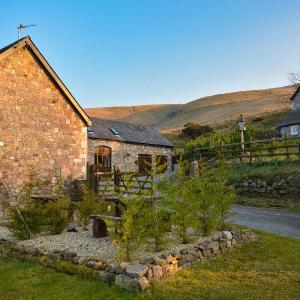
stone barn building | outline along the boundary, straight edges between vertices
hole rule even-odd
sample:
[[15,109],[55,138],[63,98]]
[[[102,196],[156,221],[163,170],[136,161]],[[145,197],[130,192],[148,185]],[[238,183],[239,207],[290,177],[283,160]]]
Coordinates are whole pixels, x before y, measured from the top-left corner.
[[89,164],[96,164],[98,171],[111,172],[115,166],[122,172],[135,172],[144,173],[152,162],[156,159],[164,165],[171,171],[172,159],[172,153],[173,145],[163,136],[157,131],[153,129],[138,125],[131,124],[113,120],[105,120],[96,118],[92,118],[93,126],[88,128],[89,143],[88,150],[88,160]]
[[41,177],[47,179],[54,183],[58,175],[70,180],[86,178],[87,150],[87,126],[91,125],[91,121],[87,115],[57,75],[29,37],[26,37],[0,50],[0,184],[13,189],[18,189],[27,181],[30,172],[34,171]]

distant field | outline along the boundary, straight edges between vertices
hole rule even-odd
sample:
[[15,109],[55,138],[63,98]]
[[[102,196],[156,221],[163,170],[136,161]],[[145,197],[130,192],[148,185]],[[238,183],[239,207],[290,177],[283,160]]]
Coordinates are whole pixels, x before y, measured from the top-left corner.
[[104,118],[116,119],[132,123],[150,126],[164,131],[168,131],[180,128],[187,122],[193,122],[211,125],[215,127],[225,122],[229,122],[238,118],[239,114],[244,114],[246,118],[263,115],[270,113],[285,111],[289,109],[290,104],[289,99],[294,90],[289,87],[280,87],[260,90],[246,91],[222,94],[202,98],[183,104],[172,104],[150,105],[122,107],[88,108],[86,110],[89,115]]

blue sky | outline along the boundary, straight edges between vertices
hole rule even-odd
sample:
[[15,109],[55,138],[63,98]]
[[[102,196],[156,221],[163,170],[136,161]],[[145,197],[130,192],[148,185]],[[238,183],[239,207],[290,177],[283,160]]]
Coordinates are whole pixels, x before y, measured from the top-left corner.
[[86,107],[147,104],[156,103],[184,103],[203,96],[232,91],[264,88],[287,85],[287,73],[300,67],[300,1],[234,0],[215,1],[187,0],[144,0],[68,1],[0,0],[0,48],[17,39],[17,28],[18,23],[29,24],[35,23],[39,25],[23,33],[31,35],[33,40],[82,106]]

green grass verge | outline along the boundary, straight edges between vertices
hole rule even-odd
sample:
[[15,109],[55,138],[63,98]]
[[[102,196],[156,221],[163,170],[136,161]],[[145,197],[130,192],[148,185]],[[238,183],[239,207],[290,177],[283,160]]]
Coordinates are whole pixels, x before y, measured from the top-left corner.
[[216,299],[299,299],[300,291],[300,240],[283,237],[273,234],[261,232],[257,232],[260,238],[260,242],[247,244],[213,261],[208,261],[193,268],[180,271],[176,275],[156,284],[153,288],[139,295],[129,293],[114,286],[109,286],[99,281],[88,280],[76,275],[71,276],[66,274],[57,272],[33,262],[26,262],[6,257],[2,258],[0,262],[0,299],[102,299]]

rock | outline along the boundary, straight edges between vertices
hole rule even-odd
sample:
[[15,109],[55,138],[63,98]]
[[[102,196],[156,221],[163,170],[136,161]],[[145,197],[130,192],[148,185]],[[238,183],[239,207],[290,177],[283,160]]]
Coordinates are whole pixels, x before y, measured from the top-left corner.
[[87,261],[85,264],[85,266],[90,268],[94,268],[95,262],[93,261]]
[[166,259],[167,263],[172,264],[170,263],[174,264],[172,263],[177,263],[177,259],[174,257],[170,255],[166,257]]
[[138,264],[134,264],[132,265],[128,265],[125,269],[126,274],[130,277],[133,278],[137,278],[141,277],[145,275],[149,267],[146,265]]
[[222,237],[228,240],[231,240],[232,239],[232,235],[230,231],[222,231]]
[[153,278],[157,279],[161,279],[159,278],[163,277],[163,271],[161,266],[157,265],[153,267],[152,266]]
[[184,254],[183,256],[182,254],[181,261],[184,262],[191,262],[195,260],[197,258],[193,255],[189,254]]
[[144,276],[140,278],[132,278],[127,276],[123,274],[120,274],[116,276],[115,283],[120,287],[126,289],[130,291],[135,292],[141,291],[151,286],[149,282]]
[[212,253],[211,249],[206,249],[208,250],[203,250],[202,253],[204,257],[209,257],[213,254]]
[[172,254],[172,256],[174,256],[177,260],[181,258],[181,256],[180,252],[176,251],[174,251],[170,254]]
[[77,227],[76,229],[76,225],[69,225],[68,229],[67,227],[67,232],[78,232]]
[[100,272],[99,270],[99,277],[104,281],[110,284],[115,282],[116,276],[114,273],[112,273],[101,270]]
[[204,246],[206,250],[209,249],[213,250],[214,251],[219,249],[219,243],[217,242],[212,241],[205,243],[205,246]]
[[153,271],[151,267],[150,266],[145,275],[145,276],[149,281],[152,277],[153,279]]
[[162,266],[166,264],[167,263],[166,260],[158,257],[154,257],[154,259],[153,264]]
[[187,254],[189,251],[189,249],[188,249],[184,248],[186,249],[181,249],[180,252],[180,254]]
[[106,266],[105,265],[102,261],[97,261],[99,262],[95,262],[93,268],[96,270],[105,270]]

